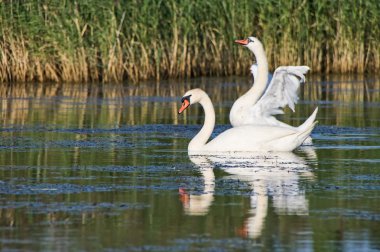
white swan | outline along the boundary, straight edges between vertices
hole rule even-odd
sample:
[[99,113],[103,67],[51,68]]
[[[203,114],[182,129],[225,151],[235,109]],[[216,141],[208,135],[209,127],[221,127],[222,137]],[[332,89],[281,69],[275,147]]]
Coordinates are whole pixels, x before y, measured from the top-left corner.
[[[294,113],[295,105],[298,101],[298,90],[301,82],[305,82],[305,74],[310,68],[306,66],[289,66],[277,68],[268,86],[268,64],[263,46],[257,38],[253,37],[247,39],[243,40],[236,40],[235,42],[246,47],[254,53],[257,63],[251,66],[251,71],[254,77],[254,85],[248,92],[235,101],[230,112],[230,121],[233,127],[245,125],[269,125],[280,126],[290,128],[295,128],[276,119],[273,115],[283,114],[282,108],[289,106]],[[311,144],[311,138],[309,138],[306,143]]]
[[202,89],[193,89],[185,93],[182,99],[182,107],[178,110],[181,113],[192,104],[200,103],[205,111],[205,122],[200,132],[189,142],[188,149],[189,153],[200,152],[220,152],[243,151],[291,151],[301,145],[304,140],[308,137],[317,122],[314,122],[317,110],[298,128],[282,127],[266,125],[249,125],[228,129],[207,143],[213,131],[215,123],[215,110],[209,97]]

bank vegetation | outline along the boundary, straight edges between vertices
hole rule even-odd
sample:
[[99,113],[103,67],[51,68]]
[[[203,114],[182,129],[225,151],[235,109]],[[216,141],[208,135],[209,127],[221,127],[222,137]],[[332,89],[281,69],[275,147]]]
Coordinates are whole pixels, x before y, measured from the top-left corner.
[[265,46],[270,66],[274,68],[280,65],[309,65],[314,73],[364,73],[380,71],[380,0],[333,1],[327,0],[256,1],[246,0],[213,0],[205,1],[183,0],[122,0],[108,1],[86,0],[77,1],[61,0],[50,0],[28,1],[14,0],[0,2],[0,82],[120,82],[127,81],[136,82],[147,79],[186,78],[184,77],[238,75],[247,74],[253,58],[250,52],[234,44],[233,40],[251,35],[259,37]]

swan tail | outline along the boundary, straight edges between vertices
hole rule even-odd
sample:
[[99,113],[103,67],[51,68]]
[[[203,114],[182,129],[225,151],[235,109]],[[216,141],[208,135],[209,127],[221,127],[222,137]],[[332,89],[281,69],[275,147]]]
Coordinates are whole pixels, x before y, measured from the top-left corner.
[[315,121],[318,110],[318,106],[314,111],[304,123],[297,128],[298,130],[302,132],[309,128],[312,124],[313,126],[314,121]]
[[270,145],[275,145],[278,151],[291,151],[300,146],[310,135],[315,126],[318,122],[319,121],[315,121],[303,129],[303,131],[295,131],[280,138],[277,138],[272,141],[267,142]]
[[301,143],[305,141],[310,135],[312,131],[318,123],[318,121],[314,121],[310,126],[303,131],[301,132],[300,133],[297,137]]

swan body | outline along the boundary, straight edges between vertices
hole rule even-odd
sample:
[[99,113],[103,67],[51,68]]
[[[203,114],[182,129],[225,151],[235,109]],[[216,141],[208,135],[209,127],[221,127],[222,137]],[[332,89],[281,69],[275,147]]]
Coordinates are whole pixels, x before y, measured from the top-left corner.
[[317,112],[317,108],[310,118],[303,124],[297,128],[282,127],[267,125],[248,125],[232,128],[225,131],[207,143],[213,131],[215,123],[215,110],[209,97],[202,89],[192,89],[185,94],[182,99],[182,106],[178,112],[181,113],[192,104],[200,103],[205,112],[205,122],[200,132],[189,142],[188,150],[190,153],[199,152],[220,152],[253,151],[291,151],[300,146],[305,139],[309,136],[316,123],[314,120]]
[[[284,127],[292,129],[296,129],[296,127],[291,126],[276,119],[273,115],[283,114],[283,108],[287,106],[294,112],[296,103],[298,102],[298,91],[301,83],[305,82],[305,75],[310,68],[306,66],[283,66],[276,69],[270,81],[268,83],[268,65],[267,60],[263,46],[257,38],[250,37],[245,40],[237,40],[236,42],[243,45],[253,52],[258,63],[251,66],[251,71],[254,77],[254,85],[248,92],[235,101],[230,112],[230,122],[233,127],[237,127],[245,125],[268,125]],[[311,143],[311,139],[309,136],[306,143]]]

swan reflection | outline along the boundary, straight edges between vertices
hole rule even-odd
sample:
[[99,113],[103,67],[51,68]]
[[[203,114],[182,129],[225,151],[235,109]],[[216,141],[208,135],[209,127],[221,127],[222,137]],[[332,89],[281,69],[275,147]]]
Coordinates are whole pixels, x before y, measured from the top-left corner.
[[189,156],[190,160],[199,167],[201,173],[204,181],[204,186],[201,195],[188,194],[185,189],[181,188],[179,190],[181,202],[183,203],[185,214],[192,215],[203,215],[207,214],[208,210],[212,203],[214,199],[215,177],[213,170],[213,166],[212,165],[206,156]]
[[309,180],[313,180],[314,176],[308,163],[316,160],[316,154],[312,147],[306,147],[302,149],[306,157],[306,159],[291,152],[263,153],[237,153],[226,155],[204,156],[189,156],[190,160],[199,168],[204,180],[203,193],[199,195],[188,194],[185,190],[180,189],[181,198],[184,208],[185,215],[206,215],[214,200],[215,184],[215,177],[213,169],[220,169],[228,174],[223,178],[232,179],[247,184],[251,190],[250,203],[250,209],[244,223],[243,227],[239,230],[239,234],[251,238],[257,238],[261,235],[265,222],[268,211],[269,201],[278,215],[308,215],[309,211],[308,201],[305,195],[305,191],[300,185],[300,177]]

